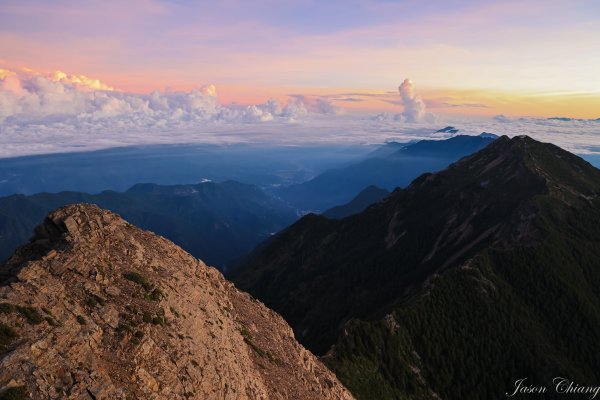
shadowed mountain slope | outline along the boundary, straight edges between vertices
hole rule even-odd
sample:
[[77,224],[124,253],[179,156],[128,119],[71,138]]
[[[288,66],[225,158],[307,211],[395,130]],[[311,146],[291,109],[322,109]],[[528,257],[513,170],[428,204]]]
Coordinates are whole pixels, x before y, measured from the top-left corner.
[[343,205],[334,207],[324,212],[322,215],[329,218],[338,219],[344,218],[362,212],[369,206],[383,199],[391,193],[384,189],[379,188],[375,186],[369,186],[362,191],[348,203]]
[[423,173],[441,170],[462,157],[469,155],[483,148],[493,142],[494,138],[489,137],[460,135],[446,140],[425,140],[408,144],[390,143],[373,153],[374,157],[370,157],[342,168],[331,169],[306,182],[280,189],[278,193],[282,198],[294,206],[302,210],[326,210],[332,207],[349,202],[354,196],[366,187],[372,185],[389,190],[408,185],[412,180]]
[[578,157],[554,146],[522,136],[513,138],[501,137],[484,149],[457,162],[439,173],[424,175],[358,215],[336,221],[310,214],[257,248],[233,277],[236,285],[252,293],[285,317],[303,344],[319,354],[327,354],[327,362],[358,398],[396,399],[400,398],[503,399],[516,380],[526,376],[532,384],[550,384],[555,376],[564,376],[583,384],[592,384],[600,379],[600,171]]
[[124,193],[107,191],[94,195],[77,192],[43,193],[29,196],[17,195],[0,198],[0,260],[7,258],[17,246],[26,242],[38,222],[50,211],[66,204],[82,202],[93,203],[121,214],[132,223],[166,237],[194,255],[202,258],[211,264],[224,269],[233,260],[249,252],[252,248],[275,232],[287,226],[297,218],[295,212],[280,201],[262,192],[258,187],[233,181],[221,182],[208,182],[192,185],[180,185],[166,186],[151,184],[137,184]]

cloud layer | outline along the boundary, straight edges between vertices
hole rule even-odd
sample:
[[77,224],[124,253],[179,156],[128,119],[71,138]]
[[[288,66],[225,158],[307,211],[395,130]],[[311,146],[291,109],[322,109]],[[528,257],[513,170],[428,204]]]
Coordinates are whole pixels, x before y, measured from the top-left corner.
[[413,82],[409,79],[405,79],[398,88],[399,100],[395,97],[390,97],[391,93],[379,95],[374,95],[389,103],[403,106],[403,111],[400,113],[392,114],[385,112],[373,116],[373,120],[382,122],[387,121],[415,123],[435,123],[438,118],[435,114],[426,111],[426,104],[417,93]]
[[7,131],[21,130],[33,126],[58,126],[86,132],[95,128],[104,129],[113,124],[117,127],[148,129],[169,127],[176,128],[194,128],[215,123],[252,123],[272,121],[294,121],[310,113],[333,114],[339,111],[328,99],[300,96],[293,96],[287,104],[281,104],[276,100],[271,100],[266,103],[248,106],[223,106],[218,101],[215,85],[208,85],[186,92],[162,92],[155,91],[150,94],[135,94],[116,91],[105,83],[80,75],[68,75],[60,71],[45,75],[26,70],[13,71],[2,69],[0,73],[0,129]]
[[[33,154],[67,152],[133,145],[186,143],[230,143],[257,142],[281,145],[310,144],[376,144],[391,140],[412,140],[448,137],[443,133],[435,133],[441,126],[452,125],[460,129],[459,133],[478,134],[483,131],[512,136],[526,134],[540,140],[551,142],[576,153],[597,152],[600,141],[600,120],[519,118],[502,116],[473,118],[441,116],[437,117],[427,112],[425,103],[416,92],[412,83],[406,79],[400,87],[399,94],[389,93],[402,103],[404,110],[396,114],[361,115],[341,113],[331,97],[292,94],[286,103],[273,100],[251,106],[221,105],[218,100],[216,88],[211,84],[185,92],[179,91],[153,92],[149,94],[136,94],[121,92],[100,81],[80,75],[70,75],[60,72],[45,75],[26,70],[12,70],[0,69],[0,158]],[[348,94],[342,98],[356,98]]]
[[419,122],[426,116],[426,107],[420,96],[416,94],[414,86],[411,80],[405,79],[398,89],[404,109],[402,114],[408,122]]

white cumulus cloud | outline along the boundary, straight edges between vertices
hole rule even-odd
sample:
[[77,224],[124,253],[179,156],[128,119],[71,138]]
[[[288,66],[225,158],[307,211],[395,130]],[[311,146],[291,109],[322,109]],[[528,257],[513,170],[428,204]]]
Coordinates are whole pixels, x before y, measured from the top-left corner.
[[193,129],[213,123],[254,123],[274,121],[295,121],[309,113],[324,114],[334,113],[338,110],[327,100],[315,97],[293,96],[287,104],[281,104],[276,100],[245,107],[220,105],[215,85],[205,85],[187,92],[179,91],[153,92],[149,94],[141,94],[121,92],[98,80],[81,75],[69,75],[60,71],[44,75],[28,70],[15,70],[0,69],[0,130],[26,130],[28,126],[37,128],[45,122],[48,129],[60,122],[60,129],[72,129],[81,132],[97,129],[103,130],[112,123],[116,127],[147,129],[171,127]]
[[262,142],[273,144],[341,143],[367,144],[382,143],[388,140],[402,141],[444,137],[436,130],[447,125],[457,126],[461,133],[478,134],[484,131],[508,135],[527,134],[537,139],[552,142],[575,153],[600,152],[600,121],[562,118],[548,119],[508,117],[460,117],[440,116],[439,121],[429,112],[410,81],[404,81],[399,90],[404,109],[398,113],[382,113],[373,117],[357,114],[342,114],[328,96],[290,95],[287,103],[272,99],[264,103],[247,106],[219,104],[216,86],[208,84],[189,91],[169,91],[140,94],[121,92],[100,81],[78,75],[68,75],[63,73],[41,74],[26,70],[0,69],[0,157],[76,151],[145,144]]
[[432,123],[436,122],[437,117],[433,114],[427,112],[425,103],[422,99],[416,92],[413,82],[409,79],[405,79],[398,88],[399,93],[403,107],[403,111],[401,114],[401,119],[407,122],[415,123],[424,121],[427,122]]

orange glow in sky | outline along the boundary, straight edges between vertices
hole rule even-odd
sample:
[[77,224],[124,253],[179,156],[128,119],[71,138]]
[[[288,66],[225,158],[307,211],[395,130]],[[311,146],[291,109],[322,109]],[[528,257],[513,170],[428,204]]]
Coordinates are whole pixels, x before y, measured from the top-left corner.
[[1,2],[0,14],[0,68],[9,69],[24,66],[40,71],[67,71],[67,75],[56,77],[92,89],[115,89],[128,92],[147,93],[156,90],[188,90],[207,84],[216,84],[220,103],[256,104],[274,98],[285,100],[290,93],[324,96],[349,111],[395,111],[399,110],[397,86],[406,78],[411,78],[429,111],[440,114],[562,116],[581,118],[600,118],[600,41],[598,37],[600,1],[489,0],[419,1],[297,1],[215,2],[209,5],[199,2],[150,0],[83,2],[21,0]]

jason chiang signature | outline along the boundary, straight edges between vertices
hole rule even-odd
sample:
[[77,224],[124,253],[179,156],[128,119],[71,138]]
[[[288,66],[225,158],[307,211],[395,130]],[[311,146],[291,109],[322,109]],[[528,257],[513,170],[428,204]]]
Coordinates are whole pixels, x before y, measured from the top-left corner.
[[505,393],[506,397],[513,397],[519,394],[541,394],[553,392],[558,394],[571,395],[581,395],[585,394],[589,396],[588,398],[592,400],[596,398],[600,392],[600,385],[592,386],[581,385],[567,378],[559,377],[555,377],[552,381],[552,386],[528,384],[527,378],[517,379],[514,383],[514,388]]

